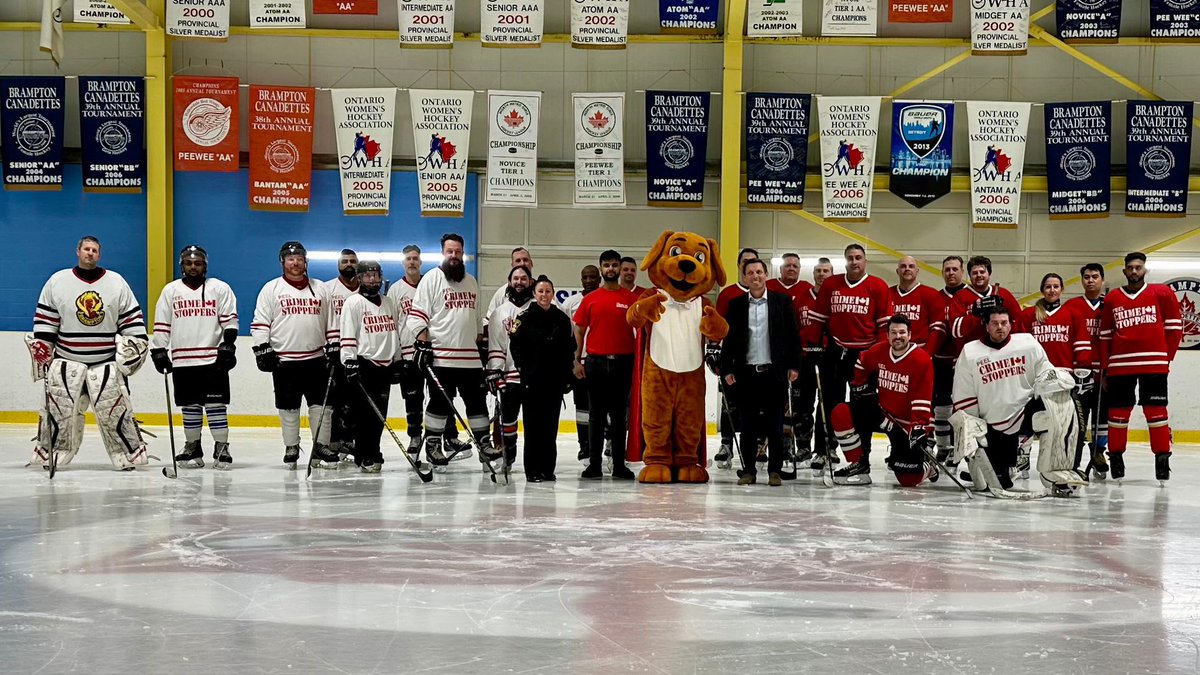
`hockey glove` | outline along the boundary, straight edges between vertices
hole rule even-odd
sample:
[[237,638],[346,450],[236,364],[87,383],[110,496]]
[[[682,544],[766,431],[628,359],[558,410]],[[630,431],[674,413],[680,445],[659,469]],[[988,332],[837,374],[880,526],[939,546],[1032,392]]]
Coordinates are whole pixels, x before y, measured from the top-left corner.
[[353,359],[344,363],[343,366],[345,377],[347,382],[353,384],[359,380],[360,374],[360,367],[357,359]]
[[280,361],[277,353],[271,348],[269,344],[264,343],[253,348],[253,352],[255,356],[257,368],[263,372],[274,372],[279,367]]
[[875,398],[877,394],[874,388],[869,383],[860,385],[850,385],[850,399],[854,402],[861,402],[868,401]]
[[924,450],[928,448],[933,440],[929,435],[927,429],[923,427],[915,427],[910,434],[910,448],[914,454],[919,454],[923,455]]
[[224,342],[219,345],[217,349],[217,364],[226,372],[230,371],[235,367],[237,362],[236,355],[236,347],[234,343],[228,342]]
[[327,363],[330,367],[336,368],[341,366],[340,355],[340,342],[329,342],[324,347],[325,355]]
[[[161,374],[166,374],[172,372],[173,368],[170,358],[166,349],[160,348],[152,349],[150,355],[155,369]],[[220,355],[218,354],[218,360]]]
[[36,338],[32,335],[26,334],[24,338],[32,359],[32,377],[35,382],[45,378],[54,357],[55,345],[50,342]]
[[488,391],[494,395],[498,393],[504,381],[504,373],[500,370],[490,369],[486,371],[485,382]]
[[714,342],[709,342],[705,344],[704,353],[704,362],[714,375],[719,375],[722,350],[721,344]]
[[416,340],[414,343],[414,361],[418,370],[424,373],[427,369],[431,368],[434,360],[432,342],[428,340]]
[[1090,394],[1095,388],[1095,381],[1091,369],[1075,369],[1073,373],[1075,377],[1077,385],[1076,389],[1079,396],[1084,396]]
[[992,312],[1003,307],[1003,304],[1000,297],[995,295],[990,295],[979,299],[974,302],[971,309],[971,313],[985,322]]

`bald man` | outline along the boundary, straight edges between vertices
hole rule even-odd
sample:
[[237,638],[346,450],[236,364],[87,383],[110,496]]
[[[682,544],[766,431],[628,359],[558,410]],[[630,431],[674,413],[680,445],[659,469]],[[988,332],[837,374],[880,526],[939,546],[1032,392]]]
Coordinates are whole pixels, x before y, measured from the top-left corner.
[[946,336],[946,328],[944,318],[944,305],[940,292],[919,282],[919,268],[917,260],[911,256],[904,256],[899,260],[896,270],[898,283],[889,288],[889,296],[895,312],[906,316],[911,323],[910,334],[911,343],[928,352],[931,356],[937,352]]

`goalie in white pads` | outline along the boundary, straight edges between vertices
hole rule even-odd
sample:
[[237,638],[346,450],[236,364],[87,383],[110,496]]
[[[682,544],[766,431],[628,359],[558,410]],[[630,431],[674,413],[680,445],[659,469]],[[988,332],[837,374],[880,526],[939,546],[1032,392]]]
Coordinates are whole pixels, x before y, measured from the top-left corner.
[[1016,462],[1020,434],[1037,433],[1039,440],[1038,471],[1043,482],[1055,496],[1069,496],[1075,487],[1085,482],[1080,474],[1072,469],[1078,422],[1071,394],[1076,382],[1069,371],[1057,369],[1051,364],[1043,348],[1031,334],[1013,333],[1010,314],[1002,305],[985,312],[986,333],[984,337],[966,344],[956,362],[953,394],[955,411],[952,417],[956,446],[952,461],[966,460],[975,489],[1000,497],[1015,497],[1010,471]]
[[30,464],[49,468],[50,452],[56,453],[56,468],[69,464],[81,447],[85,410],[91,405],[113,468],[126,471],[147,463],[147,453],[134,418],[126,378],[136,372],[146,358],[148,346],[143,313],[128,283],[118,274],[98,266],[101,249],[98,239],[87,235],[77,243],[78,266],[54,273],[42,288],[35,313],[33,335],[26,338],[33,360],[34,381],[45,380],[45,393],[37,440]]

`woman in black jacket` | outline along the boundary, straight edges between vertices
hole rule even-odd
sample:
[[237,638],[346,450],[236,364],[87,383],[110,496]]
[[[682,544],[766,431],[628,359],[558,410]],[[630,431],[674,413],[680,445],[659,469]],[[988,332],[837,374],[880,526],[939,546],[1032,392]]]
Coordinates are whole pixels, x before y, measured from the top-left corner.
[[531,482],[555,481],[556,440],[563,397],[573,376],[575,341],[570,320],[554,303],[554,287],[550,279],[543,275],[536,280],[534,287],[534,303],[518,316],[510,336],[510,350],[525,389],[524,413],[524,463],[527,480]]

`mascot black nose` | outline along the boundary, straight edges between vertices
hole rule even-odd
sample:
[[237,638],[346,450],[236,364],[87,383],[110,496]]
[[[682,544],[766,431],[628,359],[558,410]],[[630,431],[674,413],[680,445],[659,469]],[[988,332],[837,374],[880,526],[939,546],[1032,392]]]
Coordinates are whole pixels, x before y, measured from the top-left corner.
[[680,260],[678,264],[681,270],[686,274],[688,274],[695,270],[696,264],[690,260],[684,259]]

